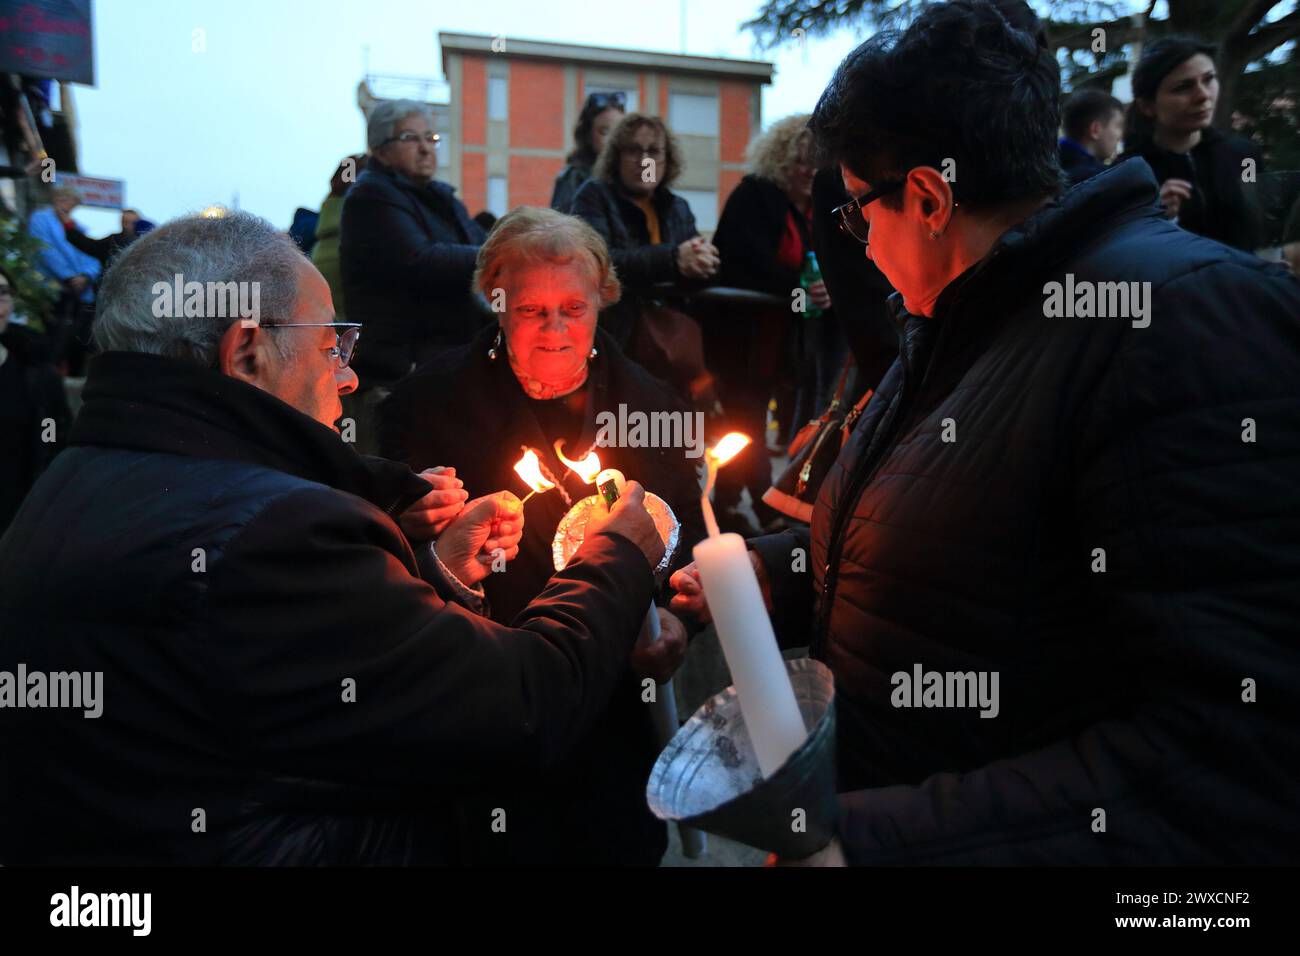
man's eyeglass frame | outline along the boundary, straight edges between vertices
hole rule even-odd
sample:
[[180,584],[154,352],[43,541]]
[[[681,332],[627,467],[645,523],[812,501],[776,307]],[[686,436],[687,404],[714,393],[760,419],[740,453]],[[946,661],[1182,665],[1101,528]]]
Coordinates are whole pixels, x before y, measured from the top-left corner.
[[[440,134],[430,131],[420,134],[412,130],[406,130],[399,134],[388,138],[381,142],[381,146],[394,142],[407,143],[416,143],[422,139],[427,143],[436,146],[440,143],[441,138]],[[402,139],[410,134],[408,138]]]
[[257,323],[262,328],[317,328],[328,327],[345,330],[337,338],[337,344],[327,350],[338,361],[340,369],[347,368],[355,352],[355,348],[362,328],[362,323],[338,322],[334,323]]

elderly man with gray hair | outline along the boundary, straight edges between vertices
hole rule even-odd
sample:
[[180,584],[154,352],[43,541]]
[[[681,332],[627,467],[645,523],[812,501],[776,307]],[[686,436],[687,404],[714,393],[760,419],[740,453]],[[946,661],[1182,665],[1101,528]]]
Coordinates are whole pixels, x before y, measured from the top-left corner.
[[[485,616],[479,583],[517,555],[524,517],[518,500],[503,491],[472,500],[459,486],[434,489],[402,464],[360,457],[337,433],[341,395],[356,388],[357,325],[336,323],[327,283],[290,240],[260,218],[178,219],[135,242],[111,266],[103,284],[84,405],[63,451],[33,487],[0,544],[0,863],[457,863],[465,828],[489,831],[497,816],[460,816],[459,806],[475,789],[552,768],[591,731],[616,685],[641,626],[663,545],[634,483],[570,563],[506,626]],[[433,544],[403,532],[398,517],[434,503],[447,509]]]
[[370,161],[345,200],[341,221],[340,260],[345,302],[349,317],[367,325],[367,347],[357,368],[368,386],[391,384],[439,350],[464,344],[494,318],[484,301],[470,289],[477,251],[485,237],[449,184],[435,180],[438,137],[428,105],[401,99],[380,104],[369,117],[367,135]]

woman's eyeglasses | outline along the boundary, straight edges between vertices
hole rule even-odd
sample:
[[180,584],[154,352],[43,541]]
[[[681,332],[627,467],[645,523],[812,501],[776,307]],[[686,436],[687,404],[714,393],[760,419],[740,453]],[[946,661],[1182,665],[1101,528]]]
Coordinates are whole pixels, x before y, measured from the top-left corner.
[[347,368],[354,353],[362,326],[362,323],[258,323],[263,328],[315,328],[328,327],[344,330],[338,334],[336,346],[321,350],[330,352],[331,357],[337,361],[340,369]]
[[869,225],[863,213],[863,208],[878,199],[903,187],[907,180],[896,180],[886,182],[870,190],[862,196],[836,207],[832,211],[832,215],[836,217],[841,230],[864,244],[869,243]]

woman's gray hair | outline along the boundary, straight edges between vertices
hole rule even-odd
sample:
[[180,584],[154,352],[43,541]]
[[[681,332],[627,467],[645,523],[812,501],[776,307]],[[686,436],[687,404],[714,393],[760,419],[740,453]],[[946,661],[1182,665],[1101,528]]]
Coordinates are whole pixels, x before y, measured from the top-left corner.
[[[216,366],[220,339],[241,314],[231,303],[254,303],[257,321],[284,322],[292,316],[297,302],[300,264],[307,261],[291,239],[264,219],[247,213],[233,212],[218,218],[193,215],[172,220],[132,243],[110,266],[99,290],[97,316],[91,333],[99,350],[142,352],[193,362],[208,368]],[[174,294],[178,280],[183,290],[187,283],[201,283],[205,293],[199,315],[187,315],[188,292],[178,299]],[[274,341],[283,354],[291,351],[286,338],[277,331]]]
[[622,291],[606,243],[598,232],[582,219],[547,208],[520,206],[498,219],[478,253],[471,286],[491,302],[505,272],[514,268],[540,262],[551,262],[573,266],[586,272],[597,294],[597,309],[602,310],[619,301]]
[[397,123],[409,116],[418,114],[425,117],[431,130],[435,123],[432,111],[428,104],[413,100],[405,100],[384,101],[371,112],[367,124],[367,147],[372,153],[393,136]]

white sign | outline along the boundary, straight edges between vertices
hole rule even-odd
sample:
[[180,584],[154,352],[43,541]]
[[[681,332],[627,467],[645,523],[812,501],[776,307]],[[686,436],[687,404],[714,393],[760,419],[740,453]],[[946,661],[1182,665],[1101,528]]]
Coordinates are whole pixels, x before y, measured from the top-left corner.
[[120,209],[125,207],[125,182],[121,180],[62,173],[58,173],[55,180],[56,185],[74,188],[81,194],[83,204],[87,206]]

